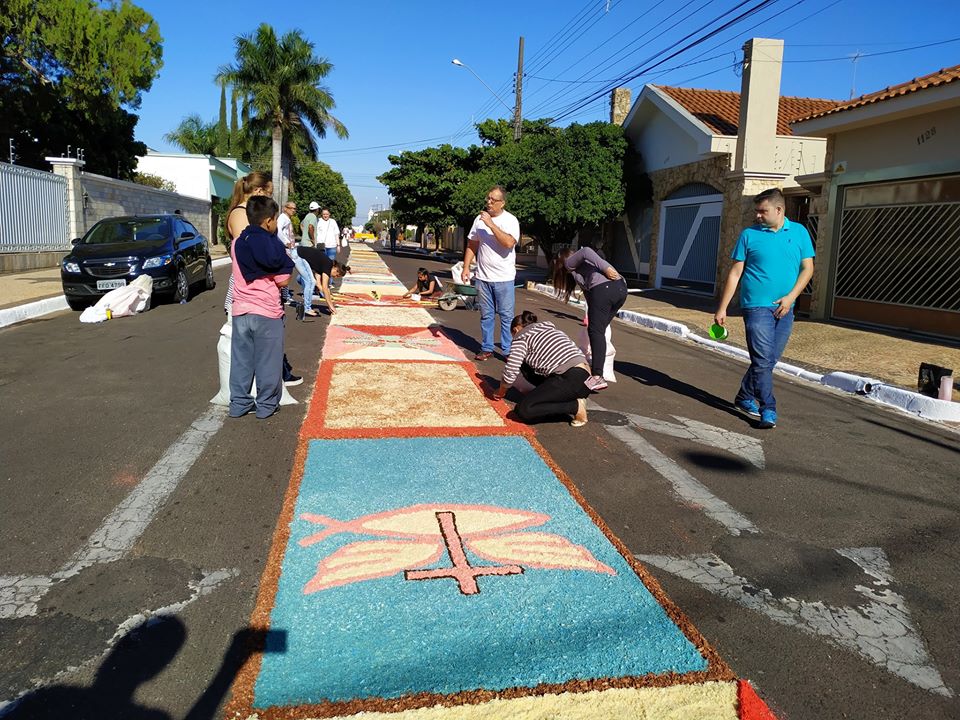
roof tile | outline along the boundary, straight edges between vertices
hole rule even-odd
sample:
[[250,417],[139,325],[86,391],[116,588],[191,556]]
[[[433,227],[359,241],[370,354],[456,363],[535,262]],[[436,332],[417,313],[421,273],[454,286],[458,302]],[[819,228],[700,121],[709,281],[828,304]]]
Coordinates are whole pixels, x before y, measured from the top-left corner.
[[801,120],[808,120],[859,107],[904,95],[928,88],[943,85],[960,79],[960,65],[955,65],[897,85],[891,86],[879,91],[861,96],[848,102],[838,104],[834,107],[820,110],[812,113],[794,118],[794,122]]
[[[739,92],[674,87],[668,86],[653,86],[671,97],[715,133],[722,135],[737,135],[739,122],[740,96]],[[777,129],[777,135],[792,135],[789,123],[802,116],[825,111],[838,105],[840,101],[832,100],[795,97],[781,97],[779,101]]]

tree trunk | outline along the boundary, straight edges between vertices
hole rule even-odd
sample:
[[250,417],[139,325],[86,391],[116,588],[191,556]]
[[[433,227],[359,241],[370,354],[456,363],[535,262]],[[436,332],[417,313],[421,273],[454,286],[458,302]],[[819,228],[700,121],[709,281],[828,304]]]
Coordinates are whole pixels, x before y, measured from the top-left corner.
[[281,208],[285,205],[289,198],[290,193],[291,159],[288,153],[284,153],[281,164],[281,173],[282,177],[280,198],[278,202]]
[[273,198],[280,204],[280,199],[283,182],[282,171],[282,140],[283,134],[282,127],[278,124],[273,126],[272,137],[272,164]]

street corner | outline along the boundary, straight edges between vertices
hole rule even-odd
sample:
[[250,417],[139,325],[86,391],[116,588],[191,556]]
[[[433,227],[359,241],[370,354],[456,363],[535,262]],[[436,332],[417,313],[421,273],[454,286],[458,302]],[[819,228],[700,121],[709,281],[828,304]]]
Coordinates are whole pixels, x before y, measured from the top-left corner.
[[[288,532],[278,534],[271,554],[274,579],[263,581],[255,617],[287,637],[283,652],[265,652],[239,676],[231,710],[266,718],[331,716],[388,710],[410,718],[530,716],[619,717],[632,713],[685,709],[689,718],[738,718],[737,686],[729,670],[701,637],[648,587],[630,556],[624,554],[524,437],[489,437],[310,440],[302,478],[287,511]],[[482,482],[468,471],[481,456],[486,464]]]

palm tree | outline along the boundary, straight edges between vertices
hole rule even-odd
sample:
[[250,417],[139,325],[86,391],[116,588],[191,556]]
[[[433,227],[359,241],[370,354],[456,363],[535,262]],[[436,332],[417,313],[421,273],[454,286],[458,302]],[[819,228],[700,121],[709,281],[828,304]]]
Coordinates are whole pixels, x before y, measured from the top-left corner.
[[192,114],[183,119],[177,128],[163,136],[165,141],[174,145],[189,153],[216,155],[218,148],[218,140],[217,125],[213,123],[204,123],[200,116],[196,114]]
[[299,30],[288,32],[278,39],[270,24],[262,23],[254,34],[236,37],[236,63],[220,68],[216,80],[230,83],[247,96],[254,113],[250,120],[250,131],[269,130],[272,141],[272,170],[274,179],[281,178],[274,185],[275,198],[282,204],[288,183],[290,152],[297,147],[316,157],[317,148],[312,132],[323,139],[330,128],[341,138],[348,138],[347,128],[329,112],[336,106],[331,93],[321,82],[334,67],[325,59],[314,55],[314,45],[305,39]]

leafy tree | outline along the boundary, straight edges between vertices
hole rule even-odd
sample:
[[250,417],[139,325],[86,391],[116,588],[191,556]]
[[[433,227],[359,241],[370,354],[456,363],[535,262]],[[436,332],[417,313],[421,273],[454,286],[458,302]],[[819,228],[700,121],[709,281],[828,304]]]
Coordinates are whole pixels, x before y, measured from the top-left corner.
[[176,129],[164,135],[164,140],[180,148],[187,153],[219,155],[220,132],[216,123],[206,123],[196,114],[192,114],[183,119]]
[[156,23],[147,12],[127,0],[106,6],[87,0],[4,0],[0,21],[0,52],[13,63],[5,69],[16,72],[19,82],[31,77],[44,85],[54,85],[60,88],[62,98],[75,109],[84,107],[87,99],[107,95],[116,106],[139,107],[142,91],[149,89],[162,64],[162,41]]
[[220,83],[220,101],[219,114],[217,128],[217,143],[218,155],[229,155],[230,151],[230,138],[227,118],[226,83]]
[[37,80],[15,88],[5,88],[0,95],[0,138],[14,138],[17,164],[49,171],[50,166],[44,157],[65,155],[70,147],[70,154],[76,156],[78,148],[84,148],[85,171],[128,180],[136,168],[138,156],[146,154],[147,147],[133,138],[138,117],[115,106],[107,96],[88,100],[86,112],[71,110],[63,100],[56,86],[42,84]]
[[388,155],[388,160],[395,167],[378,177],[378,181],[387,185],[394,200],[392,209],[402,223],[417,225],[419,236],[427,225],[439,230],[458,221],[457,214],[451,201],[456,188],[467,179],[469,173],[476,165],[478,153],[446,144],[418,151],[406,151],[398,155]]
[[356,211],[356,202],[342,176],[328,165],[319,161],[296,166],[292,184],[293,190],[291,197],[299,208],[307,208],[312,200],[330,210],[331,216],[342,226],[351,224]]
[[135,156],[145,154],[145,145],[134,140],[133,130],[138,119],[123,108],[139,108],[142,92],[149,89],[162,64],[161,36],[152,16],[127,0],[105,6],[90,0],[3,0],[0,20],[0,135],[14,139],[19,163],[43,169],[49,168],[43,157],[65,153],[68,147],[85,149],[86,170],[123,178],[130,177],[136,164]]
[[[502,146],[514,142],[514,129],[512,121],[501,119],[489,119],[475,125],[483,146]],[[532,135],[548,135],[555,136],[562,131],[550,125],[550,119],[539,119],[535,120],[522,120],[521,140],[525,137]]]
[[310,129],[322,139],[330,128],[341,138],[349,137],[346,127],[329,112],[336,106],[331,93],[321,82],[334,67],[327,60],[314,54],[314,47],[299,30],[288,32],[278,39],[274,29],[264,22],[254,33],[236,38],[236,58],[234,64],[222,67],[217,76],[218,80],[230,83],[249,96],[249,103],[255,114],[249,120],[254,129],[269,130],[272,142],[272,166],[276,198],[282,199],[289,176],[289,162],[284,163],[284,136],[290,137],[289,149],[299,145],[316,157],[316,144]]
[[172,182],[158,175],[148,173],[134,172],[132,178],[133,182],[158,189],[170,192],[176,192],[176,185]]
[[453,196],[453,204],[463,224],[467,225],[482,208],[484,194],[494,183],[504,186],[508,193],[507,209],[518,217],[523,232],[535,239],[548,257],[552,257],[552,246],[556,243],[568,243],[582,226],[602,223],[618,216],[624,209],[623,167],[627,143],[619,126],[601,121],[584,125],[574,125],[554,131],[524,135],[519,143],[511,141],[502,145],[488,147],[483,152],[479,169],[458,186]]

